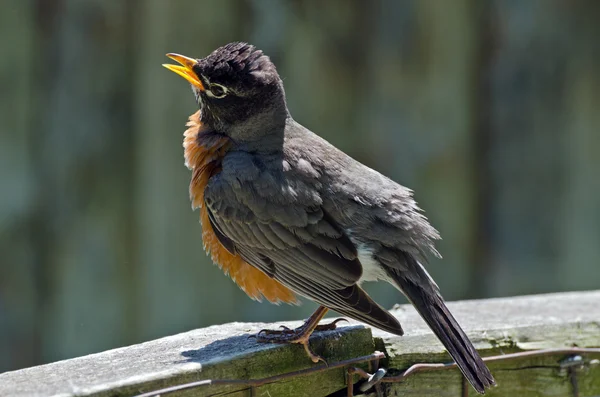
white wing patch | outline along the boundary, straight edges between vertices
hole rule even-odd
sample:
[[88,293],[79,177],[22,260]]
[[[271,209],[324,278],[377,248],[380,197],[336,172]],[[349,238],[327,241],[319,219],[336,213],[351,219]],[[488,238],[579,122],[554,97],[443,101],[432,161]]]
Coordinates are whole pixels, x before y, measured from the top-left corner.
[[357,248],[358,258],[362,265],[363,272],[361,277],[358,281],[359,285],[366,281],[374,281],[383,280],[388,282],[392,282],[389,276],[382,266],[377,262],[373,256],[373,251],[363,243],[358,243],[355,241],[353,241]]
[[[397,287],[397,285],[384,269],[383,266],[378,263],[373,256],[373,250],[365,244],[357,241],[351,238],[351,239],[357,248],[358,258],[361,263],[363,271],[361,278],[357,282],[359,285],[365,282],[383,280]],[[439,288],[436,283],[425,268],[420,262],[417,262],[423,272],[429,279],[436,288]]]

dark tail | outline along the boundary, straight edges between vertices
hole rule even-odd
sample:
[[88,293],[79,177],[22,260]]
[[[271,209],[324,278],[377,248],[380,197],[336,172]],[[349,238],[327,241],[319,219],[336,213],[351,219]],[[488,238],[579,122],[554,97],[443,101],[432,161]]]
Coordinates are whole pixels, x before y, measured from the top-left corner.
[[[485,388],[495,385],[495,380],[478,353],[445,304],[435,285],[418,262],[412,258],[421,274],[416,278],[427,285],[422,286],[414,282],[413,276],[409,279],[403,276],[403,272],[395,269],[389,270],[402,292],[406,295],[422,317],[442,343],[457,364],[460,370],[477,392],[484,394]],[[411,273],[416,269],[410,266]]]

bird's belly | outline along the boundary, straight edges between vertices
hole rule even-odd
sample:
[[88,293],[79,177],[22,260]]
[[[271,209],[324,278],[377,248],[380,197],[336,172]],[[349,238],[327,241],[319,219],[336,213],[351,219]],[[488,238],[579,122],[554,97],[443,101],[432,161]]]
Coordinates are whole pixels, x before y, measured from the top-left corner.
[[273,303],[297,303],[297,299],[294,293],[276,280],[271,278],[261,271],[247,263],[238,254],[234,255],[222,246],[214,232],[208,218],[208,212],[205,205],[201,209],[202,238],[206,252],[210,254],[212,260],[216,264],[251,298],[260,301],[263,297]]

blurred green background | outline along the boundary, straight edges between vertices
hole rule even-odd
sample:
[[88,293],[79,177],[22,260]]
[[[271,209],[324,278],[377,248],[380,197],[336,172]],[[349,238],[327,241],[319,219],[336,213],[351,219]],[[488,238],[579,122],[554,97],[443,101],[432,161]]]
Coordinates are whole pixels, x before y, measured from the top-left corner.
[[[117,347],[212,324],[234,321],[270,321],[305,318],[314,307],[310,302],[299,308],[256,303],[247,298],[203,253],[198,213],[191,212],[187,189],[190,172],[183,166],[182,135],[187,117],[197,109],[187,82],[161,67],[169,51],[202,58],[220,45],[236,40],[252,42],[271,56],[284,80],[293,117],[361,161],[415,190],[417,199],[444,238],[438,246],[445,259],[432,261],[428,267],[448,300],[600,288],[600,2],[577,0],[436,1],[256,0],[0,0],[0,372]],[[371,293],[386,307],[405,300],[389,286],[369,285]]]

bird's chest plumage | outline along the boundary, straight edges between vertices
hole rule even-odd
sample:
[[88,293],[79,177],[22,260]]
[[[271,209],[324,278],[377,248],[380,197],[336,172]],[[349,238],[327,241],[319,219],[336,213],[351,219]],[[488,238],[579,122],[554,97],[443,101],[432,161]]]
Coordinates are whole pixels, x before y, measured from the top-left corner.
[[263,297],[272,302],[277,302],[296,303],[296,297],[292,292],[277,281],[247,263],[238,255],[230,252],[222,246],[210,224],[208,212],[204,202],[204,193],[210,178],[220,173],[222,169],[222,160],[229,147],[229,140],[224,137],[202,135],[209,133],[200,121],[200,111],[190,117],[184,136],[184,147],[185,165],[193,172],[189,188],[190,198],[194,209],[199,208],[204,248],[218,266],[235,281],[238,286],[249,296],[260,301]]

